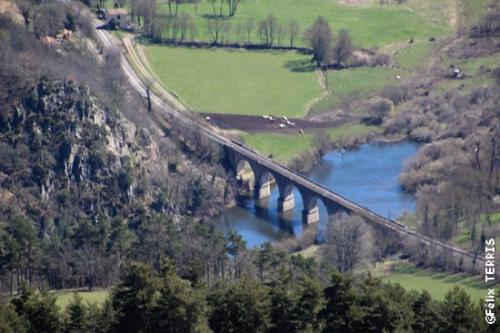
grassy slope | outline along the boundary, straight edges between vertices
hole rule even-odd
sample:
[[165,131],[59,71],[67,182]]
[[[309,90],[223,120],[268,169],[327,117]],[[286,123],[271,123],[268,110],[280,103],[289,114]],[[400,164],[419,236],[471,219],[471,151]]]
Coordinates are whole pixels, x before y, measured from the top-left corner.
[[224,113],[264,115],[264,114],[283,115],[300,117],[304,115],[307,102],[320,94],[320,88],[313,71],[308,69],[302,73],[292,69],[297,66],[301,68],[302,63],[308,60],[307,56],[289,52],[255,52],[177,48],[161,46],[147,46],[145,50],[150,63],[153,69],[168,89],[174,91],[197,111]]
[[[320,15],[325,17],[330,23],[333,30],[345,29],[349,30],[356,45],[363,47],[370,47],[381,46],[389,43],[406,40],[412,37],[417,37],[427,38],[433,36],[439,36],[451,32],[447,20],[430,15],[435,9],[431,6],[423,7],[423,10],[415,10],[412,6],[402,5],[379,5],[377,1],[374,5],[364,6],[343,6],[332,0],[246,0],[240,4],[236,16],[230,19],[233,25],[242,24],[250,17],[257,21],[261,20],[271,13],[275,15],[280,23],[285,24],[292,19],[298,21],[303,29],[308,26]],[[190,13],[195,19],[198,29],[198,40],[208,40],[206,24],[202,15],[207,14],[212,14],[212,6],[207,2],[202,2],[198,7],[198,16],[196,16],[194,5],[180,5],[180,12]],[[169,8],[162,3],[159,7],[160,12],[167,13]],[[236,40],[236,29],[232,29],[230,40]],[[252,37],[252,42],[257,42],[259,37],[254,33]],[[418,2],[432,3],[432,0],[421,0]],[[224,15],[227,10],[224,6]]]
[[299,155],[301,153],[311,148],[314,135],[307,133],[301,135],[293,134],[285,134],[263,133],[259,134],[247,134],[243,135],[245,143],[266,155],[272,154],[274,159],[281,162],[288,162]]
[[[476,277],[472,277],[462,274],[452,274],[445,272],[441,273],[417,268],[411,264],[405,263],[395,263],[387,262],[376,265],[378,266],[372,271],[376,275],[382,277],[385,282],[398,283],[407,290],[415,290],[420,291],[427,290],[434,299],[442,300],[449,289],[457,285],[464,289],[470,296],[476,302],[485,297],[487,290],[483,281]],[[392,270],[384,272],[384,268],[388,265],[394,265]]]
[[328,71],[329,88],[334,92],[332,94],[323,99],[313,106],[312,111],[314,113],[323,112],[332,108],[340,106],[343,100],[354,98],[377,91],[388,85],[397,83],[396,75],[400,75],[404,78],[404,71],[395,69],[380,67],[361,67],[357,68],[349,68],[340,70]]
[[432,52],[436,46],[436,42],[422,41],[418,41],[396,52],[394,56],[395,60],[400,67],[407,70],[415,70],[419,68],[432,53]]
[[[84,292],[80,291],[78,293],[82,298],[85,303],[91,304],[95,304],[99,305],[104,303],[109,294],[109,291],[102,291]],[[74,295],[75,291],[60,291],[53,294],[56,296],[56,303],[61,309],[65,309],[69,303],[73,300]]]

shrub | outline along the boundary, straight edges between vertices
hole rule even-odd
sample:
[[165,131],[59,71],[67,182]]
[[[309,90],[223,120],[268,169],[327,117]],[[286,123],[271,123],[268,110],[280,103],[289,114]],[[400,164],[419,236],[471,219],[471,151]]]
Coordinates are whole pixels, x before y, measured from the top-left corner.
[[408,90],[409,90],[407,86],[389,86],[383,89],[381,96],[386,98],[390,100],[395,104],[398,104],[403,102],[407,100],[409,95]]
[[387,116],[393,107],[393,103],[389,100],[385,98],[375,98],[367,103],[367,114],[362,119],[363,122],[370,125],[378,125],[382,124],[384,117]]

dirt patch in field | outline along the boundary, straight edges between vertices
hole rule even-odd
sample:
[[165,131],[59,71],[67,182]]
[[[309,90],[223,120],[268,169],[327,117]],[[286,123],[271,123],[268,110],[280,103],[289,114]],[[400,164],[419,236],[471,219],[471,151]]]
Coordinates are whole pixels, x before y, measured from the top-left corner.
[[272,119],[261,117],[263,116],[240,115],[236,115],[209,113],[203,113],[203,116],[211,125],[216,126],[222,129],[236,129],[248,132],[265,132],[288,133],[296,133],[312,129],[330,128],[338,126],[347,122],[352,121],[352,118],[346,117],[333,118],[326,121],[315,121],[297,118],[272,117]]

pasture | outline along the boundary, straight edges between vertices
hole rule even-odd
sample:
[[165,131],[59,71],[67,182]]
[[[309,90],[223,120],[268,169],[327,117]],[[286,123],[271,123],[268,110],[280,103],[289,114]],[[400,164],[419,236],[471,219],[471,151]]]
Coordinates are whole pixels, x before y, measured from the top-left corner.
[[[232,25],[229,40],[233,42],[246,42],[248,37],[238,36],[238,26],[243,27],[249,18],[253,19],[256,25],[270,14],[274,15],[280,24],[286,26],[290,20],[296,20],[304,31],[319,15],[325,17],[330,23],[332,30],[348,29],[355,44],[360,47],[380,47],[387,44],[407,40],[412,37],[426,39],[446,35],[452,31],[448,17],[437,12],[432,0],[423,0],[413,1],[408,5],[396,5],[390,4],[380,5],[380,1],[363,1],[365,5],[344,5],[343,1],[319,0],[298,1],[294,0],[245,0],[240,3],[235,16],[228,18]],[[179,5],[178,13],[188,13],[193,19],[197,27],[197,40],[210,40],[205,17],[214,15],[214,10],[208,1],[202,1],[199,5],[187,4]],[[158,11],[163,14],[169,13],[167,4],[161,2],[158,6]],[[251,42],[255,43],[259,41],[256,31],[251,34]],[[215,16],[220,14],[218,1],[215,10]],[[223,6],[223,15],[227,15],[227,6]],[[303,41],[299,41],[299,45],[303,45]]]
[[284,116],[303,117],[306,113],[306,103],[320,95],[321,90],[313,67],[309,65],[309,57],[295,52],[257,52],[208,49],[191,49],[152,45],[145,47],[145,52],[152,69],[169,91],[173,91],[192,108],[196,111],[236,114],[259,115],[271,114]]

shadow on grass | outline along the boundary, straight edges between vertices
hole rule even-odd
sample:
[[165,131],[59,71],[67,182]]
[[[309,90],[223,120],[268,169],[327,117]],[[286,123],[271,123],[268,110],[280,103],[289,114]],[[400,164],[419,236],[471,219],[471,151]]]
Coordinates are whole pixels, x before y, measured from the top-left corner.
[[312,72],[316,70],[316,67],[314,63],[309,60],[290,60],[285,63],[284,66],[286,68],[293,72]]

